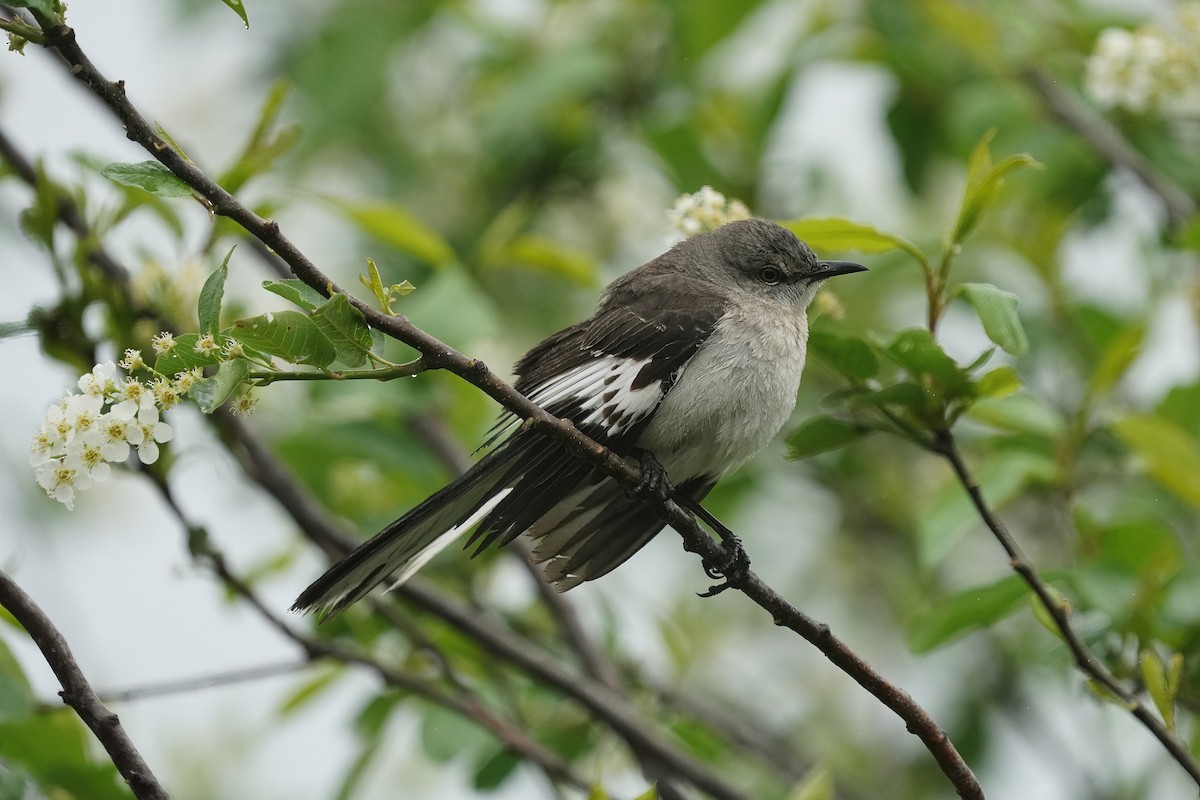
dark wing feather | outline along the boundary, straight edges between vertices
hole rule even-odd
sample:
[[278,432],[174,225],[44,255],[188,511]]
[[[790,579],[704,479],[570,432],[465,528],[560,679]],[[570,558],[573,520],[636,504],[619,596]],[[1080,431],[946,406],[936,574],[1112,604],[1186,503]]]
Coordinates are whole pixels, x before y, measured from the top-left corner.
[[[476,552],[493,543],[505,544],[543,519],[566,522],[571,509],[564,510],[564,499],[576,495],[580,486],[600,486],[607,480],[557,439],[516,427],[517,418],[505,413],[488,443],[507,435],[503,443],[464,474],[353,551],[305,590],[292,607],[297,610],[320,609],[331,615],[365,595],[379,582],[400,571],[400,581],[469,527],[465,523],[483,517],[467,545],[478,542]],[[687,362],[715,328],[721,310],[719,302],[677,307],[677,296],[651,291],[639,299],[620,296],[618,301],[604,303],[592,318],[551,336],[531,350],[516,366],[516,388],[531,399],[549,398],[543,405],[550,413],[570,420],[586,434],[622,455],[630,454],[647,423]],[[591,527],[579,531],[580,542],[588,542],[588,575],[604,573],[625,559],[663,526],[650,524],[651,517],[638,517],[626,501],[614,501],[610,490],[606,490],[604,511]],[[627,366],[621,374],[624,385],[589,369],[618,361]],[[622,400],[639,391],[636,406],[622,405]],[[574,372],[581,375],[577,386],[561,380]],[[637,516],[636,533],[620,526]],[[613,537],[611,545],[601,546],[602,537]],[[619,280],[609,292],[621,290]],[[542,530],[553,528],[543,520]]]

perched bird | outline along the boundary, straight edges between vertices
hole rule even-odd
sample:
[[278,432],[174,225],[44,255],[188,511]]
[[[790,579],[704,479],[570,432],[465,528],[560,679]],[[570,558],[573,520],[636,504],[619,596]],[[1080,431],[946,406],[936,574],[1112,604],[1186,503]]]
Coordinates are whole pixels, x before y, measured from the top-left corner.
[[[661,465],[678,498],[693,508],[725,476],[759,452],[781,428],[793,410],[805,357],[808,332],[806,310],[825,279],[866,269],[855,262],[819,261],[808,246],[787,229],[764,219],[734,221],[681,242],[659,257],[617,279],[604,290],[594,315],[543,340],[515,364],[517,390],[552,414],[567,419],[587,435],[623,457]],[[341,611],[391,575],[396,588],[444,548],[475,526],[466,546],[504,545],[525,534],[543,578],[561,592],[609,573],[645,545],[664,525],[639,497],[573,453],[565,443],[521,426],[515,415],[504,414],[489,441],[504,440],[457,479],[405,514],[328,570],[299,596],[292,610],[318,610],[327,615]]]

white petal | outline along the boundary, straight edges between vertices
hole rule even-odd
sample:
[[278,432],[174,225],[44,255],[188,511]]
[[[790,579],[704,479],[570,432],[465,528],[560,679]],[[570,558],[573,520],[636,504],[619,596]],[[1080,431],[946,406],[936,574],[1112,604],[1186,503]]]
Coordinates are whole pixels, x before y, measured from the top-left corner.
[[99,463],[90,472],[91,479],[96,482],[101,482],[107,480],[111,473],[111,469],[107,463]]
[[163,443],[173,440],[173,428],[168,424],[164,422],[157,422],[153,429],[153,439],[158,442]]
[[144,464],[149,465],[155,463],[159,456],[159,449],[153,440],[145,440],[138,448],[138,454],[140,461]]

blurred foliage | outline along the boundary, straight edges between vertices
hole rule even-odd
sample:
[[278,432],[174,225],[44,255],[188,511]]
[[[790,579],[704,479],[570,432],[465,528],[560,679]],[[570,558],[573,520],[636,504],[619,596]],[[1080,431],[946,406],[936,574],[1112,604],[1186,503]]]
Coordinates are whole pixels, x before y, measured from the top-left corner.
[[[778,588],[802,606],[834,610],[885,675],[912,661],[944,688],[938,719],[983,779],[1007,773],[998,725],[1015,721],[1035,739],[1061,733],[1030,698],[1052,691],[1069,703],[1092,704],[1063,644],[1039,626],[1032,602],[950,472],[928,449],[933,433],[954,426],[985,494],[1071,609],[1090,648],[1195,746],[1200,695],[1200,384],[1196,372],[1200,217],[1173,227],[1140,187],[1052,114],[1027,80],[1034,68],[1077,90],[1089,49],[1104,26],[1139,22],[1072,0],[995,5],[946,0],[834,2],[557,2],[507,4],[344,0],[298,15],[286,37],[253,39],[257,48],[276,47],[262,81],[263,109],[242,150],[215,174],[265,215],[316,207],[355,244],[338,258],[349,276],[371,255],[367,290],[443,340],[496,366],[588,311],[599,285],[660,248],[673,195],[710,184],[766,216],[781,216],[824,257],[847,252],[871,265],[867,277],[835,287],[845,316],[815,318],[797,418],[786,437],[794,465],[767,454],[721,485],[707,505],[741,532],[754,563],[795,565],[795,574],[772,573]],[[602,639],[649,715],[683,747],[758,798],[946,797],[948,788],[927,755],[894,726],[876,734],[813,662],[798,670],[767,619],[720,600],[695,601],[686,586],[675,606],[644,610],[656,622],[673,674],[651,682],[630,650],[618,609],[604,606]],[[462,381],[435,374],[382,386],[367,382],[280,386],[264,392],[264,422],[279,453],[326,506],[370,535],[450,477],[413,422],[436,418],[467,453],[483,439],[495,406]],[[55,190],[76,198],[100,238],[136,218],[182,237],[190,194],[153,164],[118,164],[98,153],[77,157],[74,179],[42,179],[20,223],[61,279],[61,302],[30,314],[48,356],[86,371],[95,357],[81,317],[92,303],[108,308],[104,338],[122,347],[149,347],[149,328],[58,227]],[[421,630],[465,685],[597,782],[636,767],[609,731],[554,691],[485,656],[476,643],[448,626],[421,620]],[[0,649],[0,798],[22,796],[26,783],[53,797],[122,797],[111,769],[95,762],[73,717],[37,711],[18,662]],[[351,720],[359,754],[346,766],[338,797],[356,797],[373,762],[387,758],[388,719],[403,710],[420,715],[423,758],[467,770],[480,794],[503,789],[520,764],[493,736],[431,704],[382,689]],[[835,83],[830,64],[886,79],[877,135],[897,171],[868,186],[838,186],[846,174],[787,140],[798,126],[832,126],[857,143],[831,104],[798,120],[813,74]],[[745,753],[723,727],[663,703],[649,685],[667,682],[719,700],[729,715],[786,743],[810,769],[798,780]],[[1193,198],[1200,194],[1196,128],[1117,112],[1109,121]],[[431,655],[359,606],[318,630],[429,673]],[[1147,797],[1178,782],[1178,767],[1162,754],[1076,785],[1075,798]],[[798,524],[771,504],[779,482],[834,514],[816,555],[792,557]],[[282,317],[310,327],[318,300],[285,280],[270,284],[273,315],[248,345],[290,357],[300,351],[269,336]],[[453,593],[484,605],[502,557],[487,552],[474,563],[438,558],[425,572]],[[199,251],[133,254],[140,269],[215,269],[240,232],[216,221]],[[526,604],[489,612],[572,664],[550,614],[531,596]],[[247,298],[205,296],[198,284],[167,316],[192,315],[213,331]],[[1081,264],[1077,249],[1085,240],[1131,240],[1136,264]],[[316,670],[282,706],[281,723],[338,682],[341,670]],[[1079,773],[1071,748],[1046,747],[1044,770]],[[1184,338],[1191,368],[1170,372],[1162,348]],[[354,345],[402,362],[408,350],[359,338]],[[218,4],[187,0],[180,13],[228,16]],[[259,269],[243,246],[228,261],[229,272]],[[313,190],[307,198],[278,188],[276,175]],[[873,220],[861,208],[880,209],[874,190],[896,203]],[[1135,289],[1102,272],[1128,268]],[[1129,217],[1147,206],[1152,222],[1139,228]],[[252,27],[269,0],[247,6]],[[345,356],[333,345],[311,364]],[[1073,731],[1085,749],[1092,731]]]

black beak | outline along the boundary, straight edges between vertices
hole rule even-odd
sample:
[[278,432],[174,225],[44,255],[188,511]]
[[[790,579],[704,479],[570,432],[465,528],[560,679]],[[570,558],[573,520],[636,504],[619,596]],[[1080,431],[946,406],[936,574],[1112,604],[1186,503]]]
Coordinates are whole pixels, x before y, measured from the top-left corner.
[[822,280],[837,276],[860,272],[867,271],[866,267],[858,263],[845,261],[824,261],[819,263],[819,268],[804,277],[808,280]]

